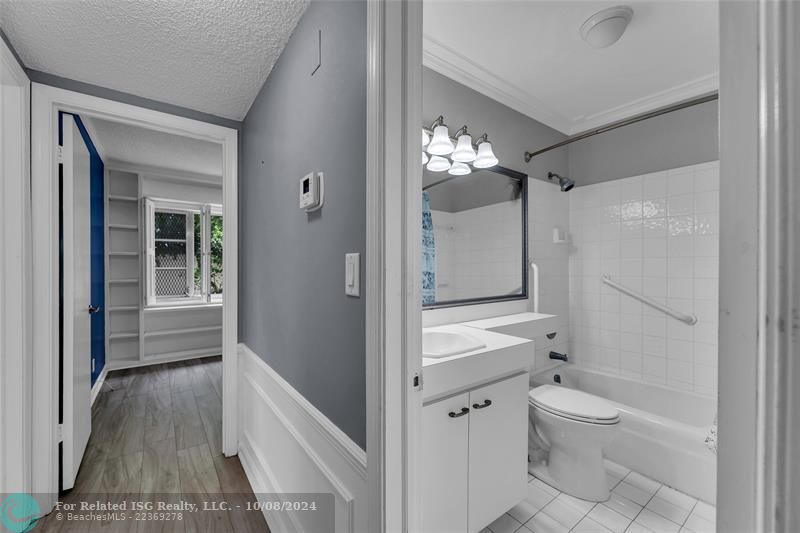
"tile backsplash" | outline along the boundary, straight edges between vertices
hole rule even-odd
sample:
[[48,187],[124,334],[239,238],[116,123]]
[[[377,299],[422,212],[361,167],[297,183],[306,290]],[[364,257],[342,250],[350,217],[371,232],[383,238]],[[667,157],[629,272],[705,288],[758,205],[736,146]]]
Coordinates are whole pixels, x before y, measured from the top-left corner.
[[[569,317],[571,360],[582,365],[634,378],[714,396],[717,389],[717,330],[719,249],[719,162],[711,162],[576,188],[569,193]],[[696,315],[699,321],[693,326],[686,325],[602,283],[602,275],[608,275],[620,284],[665,304],[683,313]]]

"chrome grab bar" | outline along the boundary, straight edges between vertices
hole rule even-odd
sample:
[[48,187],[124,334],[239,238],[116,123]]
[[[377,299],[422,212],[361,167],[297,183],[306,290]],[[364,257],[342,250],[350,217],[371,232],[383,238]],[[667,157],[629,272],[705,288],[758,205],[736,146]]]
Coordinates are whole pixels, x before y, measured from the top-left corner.
[[604,284],[608,285],[633,298],[676,319],[689,325],[695,325],[697,322],[697,318],[694,314],[690,315],[684,314],[674,310],[650,298],[623,286],[614,281],[607,275],[603,275],[601,279]]

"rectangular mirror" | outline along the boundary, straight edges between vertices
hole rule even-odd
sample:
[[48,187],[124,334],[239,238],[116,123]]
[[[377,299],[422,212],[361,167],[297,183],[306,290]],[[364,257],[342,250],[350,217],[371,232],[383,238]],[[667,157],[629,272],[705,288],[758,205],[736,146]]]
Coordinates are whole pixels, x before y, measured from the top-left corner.
[[423,170],[423,251],[422,268],[424,309],[521,299],[527,299],[527,176],[512,170],[497,166],[489,169],[475,169],[469,175],[457,176]]

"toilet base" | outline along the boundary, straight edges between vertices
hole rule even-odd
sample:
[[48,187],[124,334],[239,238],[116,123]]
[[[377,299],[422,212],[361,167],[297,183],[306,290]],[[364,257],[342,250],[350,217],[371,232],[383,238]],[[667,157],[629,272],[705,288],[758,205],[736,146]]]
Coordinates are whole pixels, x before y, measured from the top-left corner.
[[573,486],[566,486],[553,477],[546,461],[540,461],[533,463],[529,463],[528,470],[530,474],[550,486],[562,492],[587,501],[596,502],[603,502],[609,499],[610,495],[604,473],[602,483],[597,482],[585,484],[581,484],[580,488]]

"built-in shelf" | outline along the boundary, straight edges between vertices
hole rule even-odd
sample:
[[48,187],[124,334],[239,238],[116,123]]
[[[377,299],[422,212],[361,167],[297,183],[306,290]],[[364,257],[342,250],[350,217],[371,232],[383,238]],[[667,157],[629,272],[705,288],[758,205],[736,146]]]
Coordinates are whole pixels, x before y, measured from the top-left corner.
[[129,305],[131,306],[116,306],[110,307],[107,309],[111,312],[128,312],[137,311],[139,310],[139,306],[133,305]]
[[139,253],[137,252],[127,252],[115,251],[111,251],[107,253],[111,257],[138,257]]
[[139,331],[130,331],[128,332],[120,332],[112,333],[108,336],[110,340],[115,340],[135,338],[139,337]]
[[108,225],[109,229],[117,230],[132,231],[138,231],[138,226],[134,224],[111,224],[111,223]]
[[128,279],[123,279],[109,280],[109,284],[115,285],[116,284],[138,284],[138,278],[132,278]]
[[175,335],[198,333],[202,333],[222,330],[222,326],[208,326],[204,327],[182,328],[151,331],[145,332],[144,337],[149,338],[162,336]]
[[109,195],[108,198],[109,201],[117,201],[134,202],[138,202],[138,198],[134,196],[116,195]]

